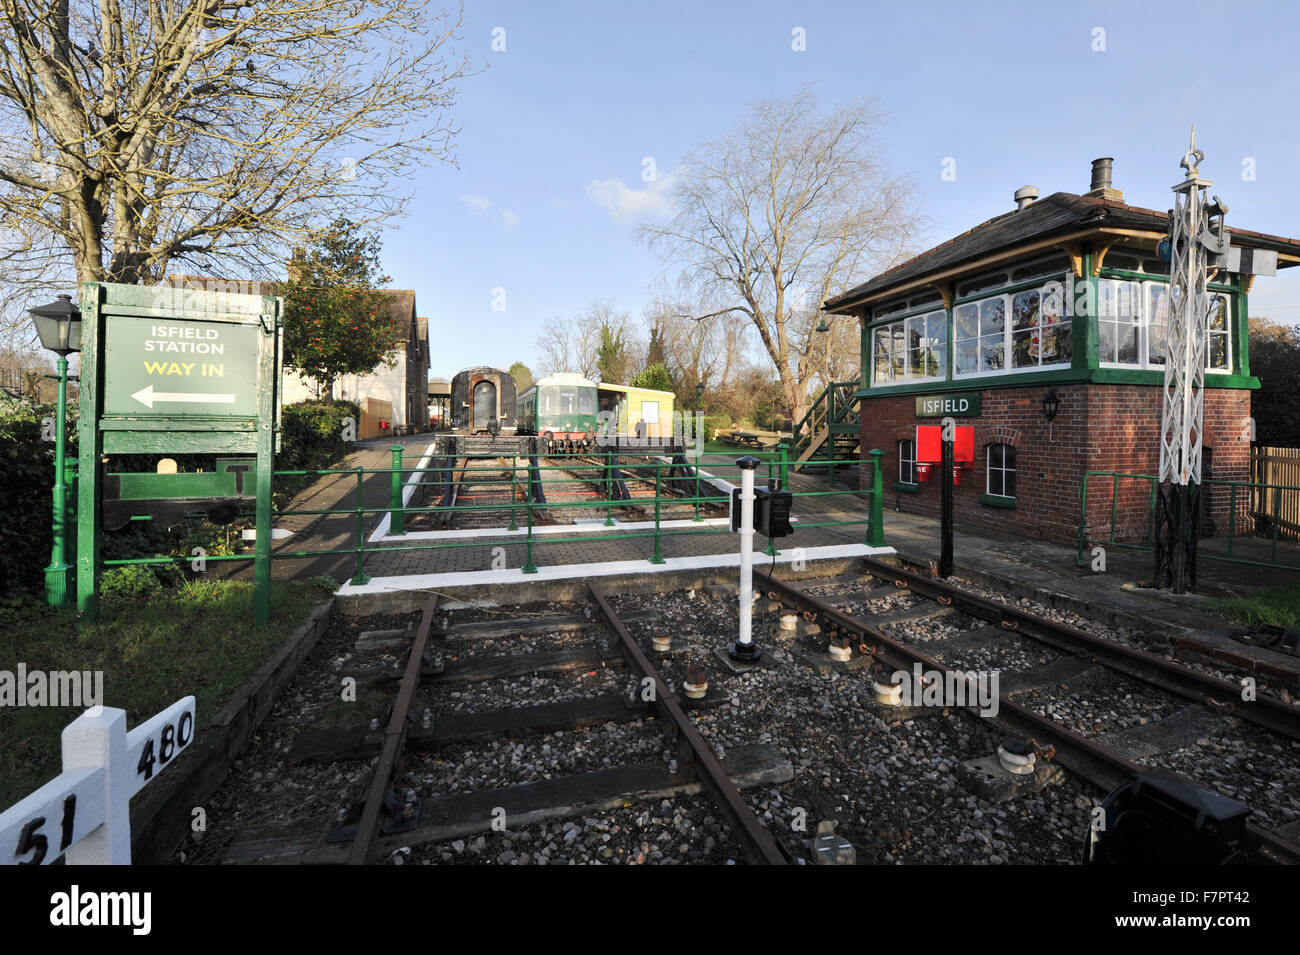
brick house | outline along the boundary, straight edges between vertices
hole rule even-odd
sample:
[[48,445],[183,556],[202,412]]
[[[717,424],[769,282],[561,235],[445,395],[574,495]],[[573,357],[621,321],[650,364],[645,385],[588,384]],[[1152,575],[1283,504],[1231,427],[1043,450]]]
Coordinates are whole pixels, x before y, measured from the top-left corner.
[[[827,312],[857,316],[862,328],[861,449],[882,449],[886,504],[908,513],[939,515],[940,483],[922,480],[915,461],[915,428],[952,412],[958,424],[975,426],[975,461],[955,490],[955,520],[1057,541],[1074,541],[1080,523],[1080,487],[1086,471],[1152,475],[1158,472],[1168,268],[1155,253],[1168,228],[1168,214],[1125,204],[1110,182],[1110,159],[1094,161],[1091,191],[1081,195],[1058,192],[1039,200],[1032,186],[1016,192],[1018,206],[824,303]],[[1249,372],[1247,299],[1255,274],[1212,273],[1204,409],[1204,479],[1249,481],[1250,394],[1260,383]],[[1108,532],[1113,502],[1119,539],[1146,534],[1151,482],[1124,478],[1112,503],[1113,479],[1091,478],[1087,503],[1089,535]],[[1254,258],[1257,273],[1300,264],[1300,240],[1240,230],[1229,220],[1232,244]],[[1210,489],[1206,533],[1227,521],[1228,492]],[[1049,422],[1044,397],[1058,400],[1056,416]],[[924,398],[955,399],[946,406]]]
[[[427,380],[430,362],[428,318],[417,316],[414,291],[382,289],[387,300],[390,319],[398,330],[400,341],[389,360],[376,365],[372,371],[359,375],[343,375],[334,384],[334,397],[355,401],[362,406],[364,417],[368,403],[383,409],[383,417],[391,416],[391,432],[398,435],[429,429]],[[176,274],[167,277],[161,284],[174,287],[259,295],[275,295],[274,283],[248,280],[229,280],[213,277]],[[317,389],[315,381],[302,379],[294,368],[283,369],[281,385],[283,404],[289,404],[317,398]]]

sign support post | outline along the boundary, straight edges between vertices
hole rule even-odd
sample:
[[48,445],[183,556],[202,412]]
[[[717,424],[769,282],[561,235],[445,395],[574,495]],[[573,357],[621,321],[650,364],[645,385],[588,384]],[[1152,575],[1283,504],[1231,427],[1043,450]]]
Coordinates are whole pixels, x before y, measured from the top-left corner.
[[942,429],[940,474],[941,478],[941,552],[939,566],[939,577],[946,579],[952,576],[953,572],[954,495],[953,490],[953,474],[954,456],[953,449],[954,429],[946,423]]

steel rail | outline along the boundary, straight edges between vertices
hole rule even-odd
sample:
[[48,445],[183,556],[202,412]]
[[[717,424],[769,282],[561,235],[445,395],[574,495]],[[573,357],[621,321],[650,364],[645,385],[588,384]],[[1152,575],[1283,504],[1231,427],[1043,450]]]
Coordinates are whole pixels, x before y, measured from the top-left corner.
[[[988,718],[1007,729],[1032,738],[1038,745],[1049,745],[1055,748],[1055,760],[1101,788],[1110,791],[1135,777],[1143,768],[1120,754],[1104,747],[1008,699],[1000,693],[998,716]],[[872,643],[874,656],[889,664],[904,670],[915,663],[963,681],[973,690],[973,685],[963,674],[885,634],[865,621],[842,612],[823,600],[765,574],[756,573],[756,587],[761,577],[763,587],[771,597],[794,606],[802,606],[835,629],[858,637],[859,641]],[[1249,821],[1246,830],[1261,846],[1261,851],[1269,861],[1288,864],[1300,864],[1300,847]],[[978,712],[978,703],[951,707]],[[967,700],[975,698],[974,693],[967,693]]]
[[1002,626],[1065,651],[1085,650],[1104,666],[1160,688],[1204,704],[1217,712],[1226,712],[1294,739],[1300,739],[1300,708],[1264,694],[1245,705],[1240,705],[1242,686],[1167,660],[1160,656],[1124,645],[1010,605],[969,593],[944,581],[868,558],[863,558],[863,565],[880,579],[904,581],[907,589],[926,597],[941,597],[952,606],[973,616]]
[[607,623],[618,637],[621,650],[631,669],[643,679],[653,679],[655,690],[653,704],[660,714],[668,719],[678,735],[689,747],[691,762],[703,787],[715,801],[732,830],[744,845],[752,860],[771,865],[783,865],[791,862],[771,832],[763,826],[717,758],[705,742],[694,723],[683,709],[598,588],[589,582],[588,590]]
[[375,768],[359,823],[350,849],[347,865],[360,865],[366,863],[378,830],[384,795],[390,783],[393,772],[403,753],[408,722],[407,717],[420,681],[424,654],[440,597],[434,593],[426,603],[412,646],[386,731],[380,756]]

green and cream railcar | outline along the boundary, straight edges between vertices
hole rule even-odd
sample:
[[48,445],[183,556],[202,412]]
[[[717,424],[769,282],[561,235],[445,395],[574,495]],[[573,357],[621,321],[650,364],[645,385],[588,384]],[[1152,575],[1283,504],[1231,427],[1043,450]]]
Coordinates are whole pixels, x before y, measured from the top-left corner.
[[581,375],[568,373],[557,373],[542,378],[519,397],[517,406],[518,434],[541,436],[545,452],[586,450],[592,445],[596,431],[596,413],[597,385]]

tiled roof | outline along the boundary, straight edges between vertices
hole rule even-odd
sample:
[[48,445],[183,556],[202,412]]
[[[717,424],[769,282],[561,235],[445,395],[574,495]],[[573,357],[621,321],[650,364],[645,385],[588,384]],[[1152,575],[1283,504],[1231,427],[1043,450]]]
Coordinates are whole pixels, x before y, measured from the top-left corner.
[[[212,276],[178,274],[169,274],[160,284],[165,286],[258,295],[275,295],[276,282],[230,279]],[[388,300],[389,315],[401,334],[403,340],[407,340],[410,334],[412,321],[416,319],[415,292],[410,290],[380,289]],[[427,339],[427,331],[423,334]]]
[[[1168,227],[1168,214],[1099,197],[1058,192],[1036,201],[1024,208],[1003,213],[825,302],[826,310],[838,311],[912,280],[978,260],[992,254],[1036,241],[1092,228],[1116,228],[1165,233]],[[1239,229],[1229,224],[1234,245],[1300,255],[1300,240]]]

